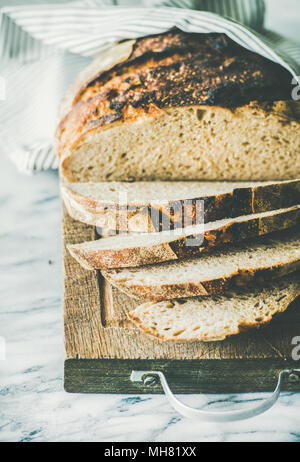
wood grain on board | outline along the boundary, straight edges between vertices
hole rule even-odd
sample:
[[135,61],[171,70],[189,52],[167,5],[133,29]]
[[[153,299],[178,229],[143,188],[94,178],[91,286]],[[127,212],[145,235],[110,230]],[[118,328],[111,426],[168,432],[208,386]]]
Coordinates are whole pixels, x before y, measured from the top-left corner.
[[[300,301],[296,301],[284,314],[275,318],[271,324],[261,329],[247,332],[221,342],[176,342],[168,343],[145,335],[131,325],[127,318],[126,313],[137,305],[138,301],[132,299],[104,281],[100,272],[85,270],[72,258],[66,248],[66,244],[83,242],[95,238],[95,228],[70,219],[63,207],[63,244],[64,290],[65,372],[65,390],[72,392],[125,392],[129,393],[154,392],[161,392],[160,385],[150,389],[130,382],[129,377],[133,367],[141,370],[157,368],[167,371],[167,376],[175,392],[229,392],[270,390],[274,388],[278,371],[283,368],[300,367],[300,364],[291,359],[293,337],[300,336]],[[300,383],[288,384],[287,389],[300,391]]]

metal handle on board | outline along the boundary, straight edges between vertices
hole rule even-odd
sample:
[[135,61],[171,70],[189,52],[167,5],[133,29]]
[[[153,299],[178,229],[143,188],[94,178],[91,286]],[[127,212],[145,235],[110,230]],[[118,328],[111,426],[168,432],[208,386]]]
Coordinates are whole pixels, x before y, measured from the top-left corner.
[[284,376],[288,376],[290,381],[296,381],[300,380],[300,369],[294,369],[292,370],[282,370],[279,375],[276,388],[272,395],[262,402],[245,410],[240,410],[216,412],[211,412],[195,409],[184,404],[176,398],[170,389],[163,373],[159,371],[137,371],[133,370],[130,378],[132,382],[138,382],[150,387],[160,381],[161,384],[168,400],[175,410],[185,417],[202,420],[202,421],[219,422],[237,421],[251,418],[263,413],[272,407],[278,399],[281,391],[282,380]]

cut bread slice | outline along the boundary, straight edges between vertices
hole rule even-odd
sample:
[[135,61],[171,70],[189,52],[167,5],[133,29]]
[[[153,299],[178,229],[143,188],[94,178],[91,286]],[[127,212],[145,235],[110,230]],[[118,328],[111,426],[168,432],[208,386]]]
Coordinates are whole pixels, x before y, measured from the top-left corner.
[[66,183],[61,185],[62,196],[68,212],[71,217],[82,222],[109,230],[125,232],[150,232],[182,227],[197,224],[197,218],[207,222],[228,218],[286,208],[300,203],[300,180],[291,181],[251,183],[243,182],[186,182],[182,181],[174,182],[132,182]]
[[150,300],[161,300],[218,294],[222,293],[237,286],[245,285],[252,282],[261,283],[267,280],[277,278],[300,269],[300,234],[298,230],[294,232],[276,233],[276,235],[263,238],[218,250],[212,253],[204,254],[200,257],[185,260],[178,262],[172,262],[136,268],[130,268],[104,271],[103,275],[112,284],[121,290],[136,298],[142,298]]
[[130,319],[143,332],[165,341],[212,341],[223,340],[228,337],[250,328],[259,327],[271,321],[274,315],[284,312],[289,306],[300,294],[300,274],[296,274],[268,284],[262,288],[248,289],[240,289],[222,296],[217,296],[205,298],[195,298],[182,300],[166,301],[155,303],[148,302],[139,306],[134,310],[128,313]]
[[81,265],[87,269],[113,268],[132,267],[181,259],[193,256],[197,256],[202,252],[206,251],[213,247],[217,247],[225,243],[233,243],[293,227],[300,226],[300,205],[291,208],[239,217],[234,219],[221,220],[174,230],[153,233],[116,235],[96,240],[68,246],[70,253]]

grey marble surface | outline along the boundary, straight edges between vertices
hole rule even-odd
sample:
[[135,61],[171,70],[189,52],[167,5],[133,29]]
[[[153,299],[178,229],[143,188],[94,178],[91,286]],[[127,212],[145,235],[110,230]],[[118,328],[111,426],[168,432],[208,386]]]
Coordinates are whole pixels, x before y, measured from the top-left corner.
[[[63,350],[62,341],[60,211],[57,174],[53,171],[30,177],[19,175],[5,157],[0,156],[0,335],[6,342],[6,359],[0,362],[0,441],[300,441],[300,394],[284,393],[276,407],[264,415],[247,421],[227,424],[198,423],[179,417],[162,396],[88,395],[68,395],[62,389],[62,366]],[[251,405],[254,401],[263,399],[266,395],[183,396],[184,402],[203,409],[226,409]]]
[[[87,395],[69,395],[62,390],[62,370],[63,350],[62,339],[60,217],[60,208],[57,173],[53,172],[42,173],[34,177],[28,177],[18,174],[12,164],[0,153],[0,337],[6,342],[5,360],[0,360],[0,441],[165,441],[300,441],[300,394],[284,393],[275,407],[262,416],[238,423],[215,424],[190,421],[180,417],[169,405],[163,396]],[[234,409],[251,405],[267,396],[263,394],[231,395],[182,396],[184,402],[202,409]],[[291,10],[290,24],[295,24]]]

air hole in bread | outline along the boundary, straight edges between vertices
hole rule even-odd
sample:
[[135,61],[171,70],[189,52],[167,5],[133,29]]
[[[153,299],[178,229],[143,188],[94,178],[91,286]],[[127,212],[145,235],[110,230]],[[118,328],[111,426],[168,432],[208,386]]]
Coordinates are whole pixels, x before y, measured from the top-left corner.
[[173,336],[175,336],[175,337],[181,334],[186,330],[184,329],[182,329],[178,331],[174,333],[173,332]]
[[205,110],[197,109],[196,114],[198,120],[201,121],[206,113],[206,111]]
[[277,301],[278,302],[279,302],[285,298],[287,296],[285,295],[275,300]]

